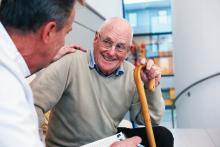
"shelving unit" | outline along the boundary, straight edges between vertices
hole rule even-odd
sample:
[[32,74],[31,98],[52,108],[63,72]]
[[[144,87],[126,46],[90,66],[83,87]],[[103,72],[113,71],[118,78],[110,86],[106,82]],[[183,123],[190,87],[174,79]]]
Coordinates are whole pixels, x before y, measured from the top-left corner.
[[166,106],[169,106],[167,107],[172,106],[174,99],[175,101],[176,96],[176,92],[174,87],[170,87],[172,88],[162,88],[162,94],[165,101]]
[[[160,85],[164,94],[165,91],[175,91],[174,85],[174,81],[175,73],[173,67],[173,58],[172,35],[172,19],[171,2],[170,0],[162,1],[163,0],[148,2],[139,2],[134,0],[132,3],[127,2],[123,0],[123,15],[128,21],[131,25],[133,29],[134,35],[134,46],[131,51],[130,55],[127,59],[135,65],[138,65],[141,58],[145,57],[148,59],[153,59],[156,64],[161,68],[162,73],[161,78]],[[164,116],[165,120],[164,122],[168,122],[168,124],[171,124],[171,120],[169,116],[172,116],[172,127],[174,123],[174,109],[171,104],[175,96],[173,97],[170,96],[165,98],[166,104],[166,111]],[[172,114],[170,115],[170,108]]]
[[151,59],[161,68],[162,78],[163,79],[168,79],[165,83],[161,83],[163,84],[162,90],[163,96],[165,100],[166,106],[167,109],[171,108],[173,102],[176,97],[175,89],[173,85],[168,84],[170,80],[173,80],[174,75],[175,77],[173,66],[173,58],[172,37],[172,32],[167,32],[163,33],[139,34],[134,35],[134,47],[132,51],[132,55],[134,60],[133,59],[133,63],[136,65],[140,64],[138,62],[141,58],[146,57],[147,59]]
[[171,84],[175,75],[174,73],[173,64],[173,58],[172,37],[172,32],[165,32],[167,33],[142,34],[134,35],[134,41],[135,46],[133,51],[133,55],[136,55],[136,60],[135,64],[137,65],[140,58],[146,57],[148,59],[152,59],[161,69],[162,76],[161,78],[162,92],[165,102],[166,107],[166,111],[170,113],[171,117],[172,127],[174,128],[175,121],[174,117],[175,113],[175,107],[173,107],[173,103],[176,97],[176,92],[174,87],[175,86]]
[[165,32],[167,33],[162,33],[142,34],[143,36],[138,35],[134,35],[134,39],[137,43],[140,49],[144,53],[146,58],[149,59],[153,59],[156,64],[161,67],[162,75],[174,75],[173,66],[173,62],[172,43],[172,32]]

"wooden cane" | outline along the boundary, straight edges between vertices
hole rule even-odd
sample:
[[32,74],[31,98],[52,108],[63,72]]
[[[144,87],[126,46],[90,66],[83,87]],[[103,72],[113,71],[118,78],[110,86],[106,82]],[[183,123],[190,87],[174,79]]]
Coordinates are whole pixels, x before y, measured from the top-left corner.
[[[138,94],[140,98],[141,108],[142,113],[144,118],[145,125],[147,137],[150,147],[156,147],[156,145],[153,131],[151,121],[148,105],[147,100],[141,78],[141,70],[144,68],[146,68],[146,65],[138,65],[134,70],[134,78],[136,85]],[[154,91],[155,87],[155,79],[153,79],[149,81],[148,89],[151,91]]]

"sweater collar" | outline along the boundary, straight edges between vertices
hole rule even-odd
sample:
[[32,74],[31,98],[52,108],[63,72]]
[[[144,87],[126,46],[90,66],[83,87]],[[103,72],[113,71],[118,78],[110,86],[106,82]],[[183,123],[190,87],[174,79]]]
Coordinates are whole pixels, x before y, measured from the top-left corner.
[[124,69],[122,65],[114,72],[110,75],[106,75],[102,73],[98,67],[97,67],[95,63],[93,49],[90,49],[89,54],[89,66],[91,69],[95,69],[99,74],[105,77],[109,77],[114,75],[115,76],[119,76],[123,74],[124,73]]

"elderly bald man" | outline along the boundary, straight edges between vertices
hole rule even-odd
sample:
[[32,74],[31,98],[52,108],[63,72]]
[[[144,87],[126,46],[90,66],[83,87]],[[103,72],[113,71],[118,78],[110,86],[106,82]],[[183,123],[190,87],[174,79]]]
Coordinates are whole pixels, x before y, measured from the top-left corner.
[[[120,131],[124,132],[127,137],[138,136],[142,137],[142,144],[148,145],[144,128],[131,129],[121,128],[117,128],[120,122],[128,111],[130,111],[132,120],[139,124],[144,124],[143,117],[141,113],[139,100],[133,77],[133,72],[134,66],[125,60],[128,55],[129,50],[132,44],[132,39],[133,35],[131,27],[127,21],[116,16],[105,21],[98,30],[95,35],[93,43],[93,48],[87,54],[80,52],[67,55],[62,59],[51,65],[40,74],[31,84],[34,94],[36,109],[40,118],[40,123],[43,123],[43,114],[51,109],[51,114],[46,139],[46,143],[48,147],[66,146],[77,147],[112,135]],[[158,127],[159,123],[164,111],[164,104],[159,83],[161,75],[160,68],[154,64],[153,60],[148,60],[146,68],[142,73],[143,84],[148,84],[149,79],[155,79],[156,90],[153,93],[146,89],[150,110],[151,119],[153,123],[156,140],[158,147],[162,144],[168,146],[173,146],[173,136],[166,128]]]

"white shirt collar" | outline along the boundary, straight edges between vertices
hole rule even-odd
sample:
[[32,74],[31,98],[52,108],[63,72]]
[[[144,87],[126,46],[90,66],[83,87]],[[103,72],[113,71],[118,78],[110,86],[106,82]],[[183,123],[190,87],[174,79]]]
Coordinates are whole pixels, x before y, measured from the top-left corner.
[[[5,44],[3,44],[3,48],[1,48],[1,50],[0,57],[3,54],[15,62],[21,71],[25,78],[26,77],[30,75],[30,72],[26,63],[22,56],[18,51],[15,45],[8,34],[1,22],[0,23],[0,38],[4,40],[5,41],[1,41]],[[4,43],[6,42],[7,44]]]

